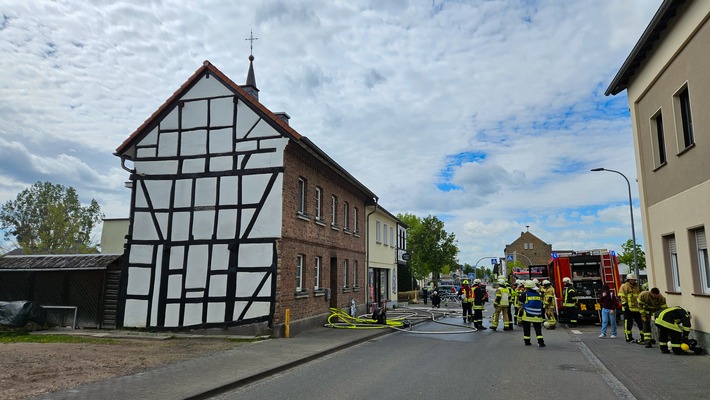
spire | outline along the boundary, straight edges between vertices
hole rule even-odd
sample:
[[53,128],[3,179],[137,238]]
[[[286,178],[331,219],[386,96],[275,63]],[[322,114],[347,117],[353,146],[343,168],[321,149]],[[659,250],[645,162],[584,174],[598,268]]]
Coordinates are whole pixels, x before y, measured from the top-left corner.
[[251,37],[244,39],[250,41],[250,54],[249,59],[250,63],[246,81],[246,84],[241,86],[244,90],[258,101],[258,93],[259,91],[256,85],[255,74],[254,75],[253,63],[254,59],[253,52],[253,41],[258,39],[253,36],[253,31],[250,31],[250,36]]

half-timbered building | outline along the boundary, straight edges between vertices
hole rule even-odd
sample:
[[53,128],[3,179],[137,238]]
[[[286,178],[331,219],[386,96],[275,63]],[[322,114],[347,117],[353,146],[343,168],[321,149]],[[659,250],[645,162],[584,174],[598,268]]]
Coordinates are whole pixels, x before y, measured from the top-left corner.
[[280,336],[288,314],[292,334],[302,327],[322,324],[331,307],[348,308],[353,301],[362,310],[366,303],[365,208],[377,202],[376,196],[307,138],[290,127],[287,113],[274,113],[259,102],[251,56],[246,85],[237,85],[207,60],[159,109],[119,146],[115,152],[130,175],[131,201],[122,275],[119,324],[124,327],[167,329],[261,326]]

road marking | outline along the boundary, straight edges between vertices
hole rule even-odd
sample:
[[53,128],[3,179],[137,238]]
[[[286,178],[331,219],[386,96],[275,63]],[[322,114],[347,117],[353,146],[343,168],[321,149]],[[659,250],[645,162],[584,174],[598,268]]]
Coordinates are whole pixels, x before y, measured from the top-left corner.
[[618,399],[629,400],[636,400],[635,396],[613,375],[582,341],[577,341],[578,345],[582,353],[595,368],[597,372],[601,375],[603,379],[617,396]]

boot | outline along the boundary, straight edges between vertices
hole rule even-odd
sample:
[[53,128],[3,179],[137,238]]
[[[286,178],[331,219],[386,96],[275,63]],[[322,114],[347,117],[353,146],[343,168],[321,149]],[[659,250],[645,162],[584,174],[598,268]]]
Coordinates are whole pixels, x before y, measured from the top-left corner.
[[477,329],[484,330],[488,329],[488,328],[484,326],[481,324],[482,325],[478,325],[477,328]]
[[531,346],[531,344],[530,340],[527,339],[525,340],[524,341],[525,346]]
[[670,352],[670,351],[667,346],[659,346],[662,353],[665,354],[669,354]]
[[546,346],[544,342],[545,341],[541,339],[537,341],[539,342],[538,343],[539,347],[544,347]]
[[652,347],[652,342],[649,340],[648,339],[645,343],[645,348],[652,348],[653,346]]

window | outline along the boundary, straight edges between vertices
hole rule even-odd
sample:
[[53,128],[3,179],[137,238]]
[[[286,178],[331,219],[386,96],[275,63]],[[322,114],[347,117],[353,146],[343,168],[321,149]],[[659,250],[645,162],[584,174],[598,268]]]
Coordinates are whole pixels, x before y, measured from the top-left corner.
[[388,225],[386,224],[384,224],[383,231],[383,244],[386,245],[388,244]]
[[302,276],[303,266],[304,256],[300,254],[298,256],[297,254],[296,267],[296,291],[299,292],[303,290],[303,283]]
[[344,260],[343,269],[343,287],[346,288],[348,287],[348,260],[346,260],[348,259]]
[[297,212],[300,214],[305,214],[306,206],[305,200],[306,182],[304,178],[299,178],[298,182],[297,205]]
[[529,249],[532,250],[533,248],[533,243],[531,243],[533,242],[529,243]]
[[378,220],[376,220],[376,243],[381,243],[381,222]]
[[681,292],[678,264],[678,259],[675,236],[671,235],[663,238],[666,243],[665,247],[668,253],[666,259],[667,264],[670,270],[671,281],[672,283],[671,290],[677,292]]
[[524,243],[524,249],[527,250],[528,248],[528,243]]
[[355,260],[353,262],[353,285],[354,287],[358,287],[359,286],[358,273],[358,262],[359,261]]
[[700,274],[701,287],[703,294],[710,294],[710,261],[708,258],[708,254],[707,243],[704,229],[693,230],[694,233],[697,256],[697,261]]
[[315,270],[314,289],[318,291],[321,287],[321,257],[315,257]]
[[358,209],[359,208],[355,207],[353,209],[353,232],[357,234],[358,232],[359,234],[358,217]]
[[337,226],[337,198],[334,194],[331,198],[332,202],[331,211],[331,225],[333,226]]
[[394,235],[394,228],[392,227],[390,227],[390,232],[389,230],[390,238],[390,247],[394,247],[395,246]]
[[344,202],[343,207],[343,229],[345,230],[349,230],[350,226],[349,221],[349,204],[348,202]]
[[674,108],[676,115],[676,131],[678,143],[681,151],[688,148],[694,144],[694,136],[691,110],[691,106],[687,84],[674,96]]
[[656,167],[661,166],[667,162],[666,155],[664,134],[663,125],[663,120],[661,111],[659,110],[657,114],[651,119],[651,128],[653,136],[656,140],[652,143],[656,146],[653,148],[655,155]]
[[320,187],[316,187],[315,192],[315,219],[320,221],[321,219],[322,221],[322,190]]

